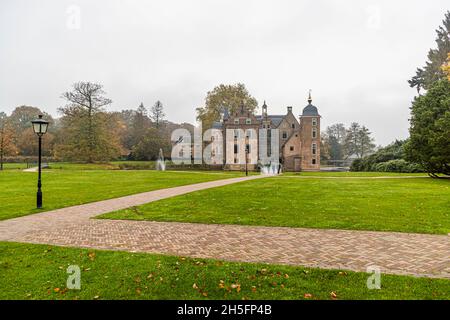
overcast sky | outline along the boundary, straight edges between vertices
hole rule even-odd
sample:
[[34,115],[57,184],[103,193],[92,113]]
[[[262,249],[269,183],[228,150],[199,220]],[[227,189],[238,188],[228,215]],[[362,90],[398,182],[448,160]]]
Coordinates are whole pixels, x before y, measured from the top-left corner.
[[242,82],[261,105],[265,99],[272,114],[284,114],[287,106],[292,105],[297,115],[306,104],[308,88],[313,90],[313,102],[323,117],[322,126],[338,122],[348,124],[353,121],[366,125],[374,134],[377,143],[385,145],[396,138],[405,138],[408,134],[409,105],[416,92],[406,84],[417,67],[424,65],[428,49],[435,46],[435,32],[449,6],[447,0],[419,1],[394,1],[330,0],[326,1],[198,0],[163,1],[97,0],[76,1],[48,0],[0,0],[0,110],[9,113],[18,105],[36,106],[56,116],[58,107],[65,104],[59,96],[78,80],[101,82],[113,102],[109,110],[135,109],[141,101],[149,108],[158,98],[163,102],[169,120],[177,122],[195,122],[195,108],[203,104],[206,93],[220,83],[229,84]]

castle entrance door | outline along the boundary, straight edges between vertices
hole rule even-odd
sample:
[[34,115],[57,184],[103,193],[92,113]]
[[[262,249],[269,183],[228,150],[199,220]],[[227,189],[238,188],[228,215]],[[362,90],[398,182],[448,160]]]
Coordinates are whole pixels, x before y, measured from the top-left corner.
[[301,163],[300,158],[294,158],[294,171],[297,172],[301,171]]

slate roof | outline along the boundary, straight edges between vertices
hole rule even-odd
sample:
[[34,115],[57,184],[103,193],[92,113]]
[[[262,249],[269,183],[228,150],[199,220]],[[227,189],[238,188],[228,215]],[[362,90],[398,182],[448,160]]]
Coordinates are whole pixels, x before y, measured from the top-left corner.
[[316,107],[310,103],[303,109],[302,116],[316,116],[320,115],[318,113],[317,107]]
[[[274,126],[276,127],[280,126],[279,125],[286,116],[287,115],[268,115],[268,117],[271,121]],[[258,119],[256,120],[260,121],[262,120],[262,116],[260,115],[255,117]]]

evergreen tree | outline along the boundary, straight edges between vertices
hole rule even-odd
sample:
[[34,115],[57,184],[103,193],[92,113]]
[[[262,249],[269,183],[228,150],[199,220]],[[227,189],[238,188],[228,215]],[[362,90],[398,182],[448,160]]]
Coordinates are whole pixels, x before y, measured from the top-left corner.
[[157,128],[159,128],[160,124],[163,120],[165,116],[163,104],[158,100],[153,106],[151,109],[151,117],[152,119],[155,123]]
[[427,89],[435,82],[445,77],[445,74],[442,68],[446,61],[448,54],[450,51],[450,11],[447,12],[443,21],[443,25],[436,30],[437,36],[436,40],[437,48],[429,50],[428,57],[425,66],[421,68],[417,68],[416,75],[414,76],[408,81],[411,87],[415,87],[419,93],[421,89]]
[[439,172],[450,176],[450,82],[446,79],[442,79],[431,86],[425,95],[420,96],[415,99],[411,108],[410,131],[410,139],[405,148],[407,160],[421,164],[431,176],[436,177]]
[[345,142],[345,148],[347,156],[356,155],[359,159],[373,152],[375,149],[374,139],[371,136],[371,132],[364,126],[362,126],[355,122],[353,122],[347,130]]

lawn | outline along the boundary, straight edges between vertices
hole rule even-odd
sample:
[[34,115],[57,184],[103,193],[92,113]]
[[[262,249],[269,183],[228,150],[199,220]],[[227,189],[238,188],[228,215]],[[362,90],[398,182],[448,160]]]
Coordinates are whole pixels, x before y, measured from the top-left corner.
[[[388,275],[381,275],[381,290],[368,289],[366,285],[369,274],[346,271],[317,269],[289,266],[227,262],[214,260],[196,259],[149,254],[119,252],[57,247],[53,246],[10,243],[1,242],[0,247],[0,299],[240,299],[407,299],[450,299],[450,280]],[[66,289],[67,269],[68,265],[78,265],[81,271],[81,290]]]
[[53,209],[123,196],[141,192],[202,182],[235,177],[244,175],[242,173],[228,172],[182,172],[141,170],[141,171],[129,170],[95,170],[89,165],[90,170],[78,170],[82,165],[66,165],[67,170],[52,169],[43,171],[43,198],[44,208],[40,210],[35,209],[37,173],[11,170],[0,171],[0,220],[11,218]]
[[346,173],[340,178],[334,177],[340,173],[321,173],[320,176],[309,175],[293,176],[287,175],[252,181],[201,191],[159,201],[141,206],[102,215],[101,218],[165,221],[275,226],[327,228],[410,232],[423,233],[446,234],[450,232],[450,180],[425,178],[396,178],[394,174],[388,178],[372,177],[363,178],[360,174],[352,178],[350,173]]

